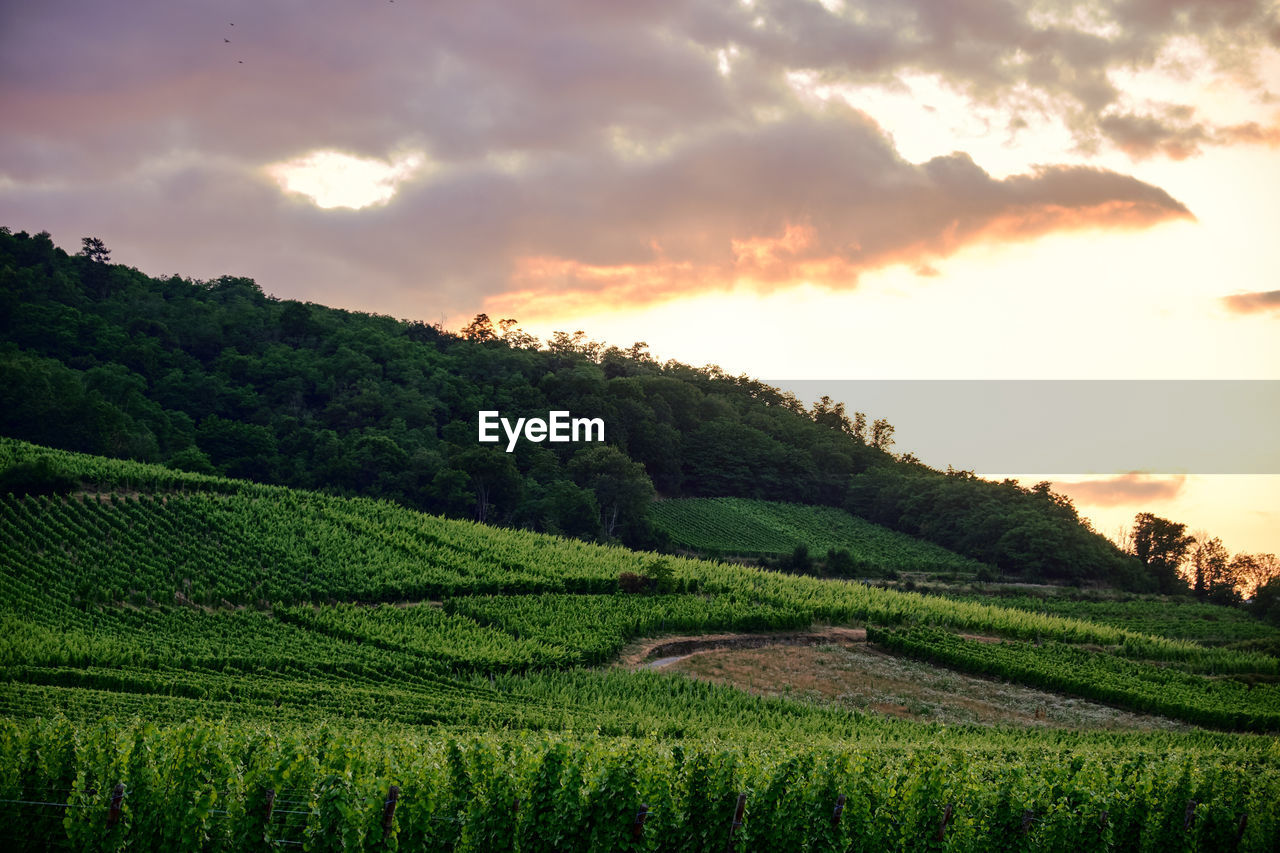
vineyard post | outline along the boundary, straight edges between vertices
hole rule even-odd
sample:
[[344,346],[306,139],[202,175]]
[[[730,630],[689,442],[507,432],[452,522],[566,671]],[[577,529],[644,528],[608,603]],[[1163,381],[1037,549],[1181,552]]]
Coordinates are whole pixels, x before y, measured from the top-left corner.
[[1198,804],[1196,800],[1188,798],[1184,815],[1184,831],[1190,831],[1194,823],[1196,808]]
[[125,792],[125,784],[122,782],[116,785],[113,790],[110,801],[107,818],[107,829],[109,830],[116,826],[120,820],[122,808],[122,803]]
[[945,837],[945,831],[948,824],[953,815],[954,808],[952,803],[947,803],[934,840],[943,841]]
[[837,798],[836,804],[833,811],[832,818],[832,824],[837,825],[841,818],[846,801],[846,796],[843,794],[839,794]]
[[274,788],[270,788],[265,791],[264,823],[269,824],[271,820],[276,796],[276,792]]
[[732,851],[734,836],[742,824],[747,793],[740,793],[737,800],[733,820],[730,827],[728,841],[726,847],[726,851]]
[[1239,820],[1235,843],[1236,848],[1238,849],[1246,831],[1248,817],[1247,813],[1241,815]]
[[649,813],[649,805],[642,803],[639,808],[635,816],[632,827],[632,838],[638,841],[642,836],[643,832],[643,828]]
[[383,840],[385,841],[390,834],[393,826],[394,816],[400,792],[399,786],[394,784],[390,786],[386,800],[384,804],[384,811],[382,823],[383,829]]
[[1021,822],[1021,833],[1024,837],[1029,834],[1034,819],[1034,810],[1028,809],[1024,811]]

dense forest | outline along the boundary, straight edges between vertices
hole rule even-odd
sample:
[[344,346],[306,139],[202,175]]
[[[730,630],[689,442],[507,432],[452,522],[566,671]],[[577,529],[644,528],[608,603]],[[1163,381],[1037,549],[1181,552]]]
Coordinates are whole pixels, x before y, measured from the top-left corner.
[[[155,278],[111,261],[103,242],[87,237],[76,256],[55,246],[49,234],[0,230],[0,433],[51,446],[347,495],[374,496],[444,515],[645,547],[663,546],[646,513],[654,497],[735,496],[837,506],[894,529],[928,540],[1021,577],[1076,582],[1099,581],[1141,590],[1154,585],[1141,564],[1084,524],[1069,501],[1043,484],[1027,490],[1013,481],[990,482],[963,471],[938,471],[890,451],[892,427],[824,400],[809,408],[794,397],[751,378],[652,358],[643,343],[622,350],[563,332],[543,345],[510,321],[479,317],[457,335],[431,325],[270,297],[250,278]],[[476,441],[479,410],[543,417],[552,409],[606,421],[604,444],[518,442],[513,452]],[[21,490],[22,472],[5,472],[8,488]]]

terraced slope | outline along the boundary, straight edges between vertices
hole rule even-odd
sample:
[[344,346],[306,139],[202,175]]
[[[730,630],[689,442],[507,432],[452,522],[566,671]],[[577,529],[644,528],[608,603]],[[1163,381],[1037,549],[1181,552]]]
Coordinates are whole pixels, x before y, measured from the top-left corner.
[[[1053,850],[1105,838],[1107,845],[1271,849],[1280,835],[1273,803],[1280,799],[1280,748],[1273,737],[1209,732],[1138,734],[939,728],[646,672],[592,668],[639,636],[855,625],[913,655],[949,654],[953,665],[995,665],[1005,676],[1068,691],[1094,676],[1136,674],[1133,691],[1111,677],[1107,699],[1226,729],[1280,730],[1274,660],[1071,619],[703,561],[678,559],[433,517],[388,504],[187,475],[0,441],[0,465],[47,463],[76,482],[64,494],[0,496],[0,840],[7,849],[244,849],[250,846],[361,849],[821,849],[925,847],[983,850],[1010,836]],[[999,636],[983,657],[972,653],[959,631]],[[1225,673],[1260,679],[1238,713],[1239,690]],[[648,592],[623,592],[627,573],[658,581]],[[268,789],[281,796],[276,813],[265,807]],[[652,817],[635,830],[641,803]]]
[[848,551],[856,568],[883,570],[974,573],[985,566],[982,562],[967,558],[934,544],[902,534],[835,508],[739,498],[684,498],[654,502],[650,512],[652,520],[680,546],[709,555],[774,556],[792,553],[797,546],[804,545],[813,556],[821,556],[830,549]]

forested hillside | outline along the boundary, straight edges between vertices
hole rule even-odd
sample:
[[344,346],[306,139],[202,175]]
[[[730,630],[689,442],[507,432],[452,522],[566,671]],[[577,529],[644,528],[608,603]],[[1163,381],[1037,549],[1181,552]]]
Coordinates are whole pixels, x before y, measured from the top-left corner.
[[[623,350],[564,333],[544,346],[510,322],[481,318],[457,335],[433,326],[270,297],[250,278],[158,279],[109,261],[106,248],[91,242],[74,257],[54,245],[48,234],[13,233],[0,230],[0,433],[57,447],[164,464],[172,468],[393,500],[416,509],[566,535],[653,547],[664,544],[646,517],[653,496],[732,496],[835,506],[1023,577],[1149,586],[1139,564],[1082,524],[1070,502],[1046,488],[987,482],[964,472],[939,472],[889,453],[888,431],[824,402],[812,408],[758,381],[653,358],[642,343]],[[477,412],[484,408],[539,417],[554,409],[606,421],[604,445],[519,442],[512,453],[477,442]],[[9,473],[10,489],[31,490],[23,472]]]

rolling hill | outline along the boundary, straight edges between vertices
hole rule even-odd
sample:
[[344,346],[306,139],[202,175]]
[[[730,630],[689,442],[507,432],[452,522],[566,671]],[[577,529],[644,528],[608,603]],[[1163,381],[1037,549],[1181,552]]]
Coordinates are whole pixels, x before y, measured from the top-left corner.
[[[1095,622],[645,552],[423,514],[397,504],[198,475],[2,440],[0,467],[42,487],[0,498],[0,832],[10,849],[241,848],[253,845],[339,849],[737,849],[990,848],[1011,839],[1046,848],[1188,846],[1204,849],[1271,849],[1279,838],[1280,758],[1273,733],[1280,729],[1277,659],[1151,635]],[[676,632],[801,630],[827,624],[865,627],[879,647],[1205,726],[1192,732],[1129,733],[924,725],[806,700],[763,696],[658,672],[599,667],[633,639]]]
[[846,552],[840,568],[850,575],[903,571],[963,573],[970,575],[991,567],[920,539],[907,536],[835,508],[735,498],[692,498],[658,501],[651,506],[650,517],[654,525],[677,546],[709,555],[733,555],[750,557],[791,555],[800,546],[817,559],[829,551]]

